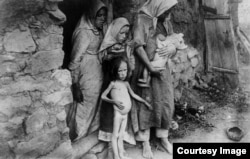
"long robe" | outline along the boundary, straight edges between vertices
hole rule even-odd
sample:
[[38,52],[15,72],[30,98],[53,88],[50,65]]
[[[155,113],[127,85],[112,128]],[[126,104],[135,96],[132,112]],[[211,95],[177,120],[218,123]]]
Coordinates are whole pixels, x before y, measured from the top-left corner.
[[[136,94],[149,101],[153,107],[152,111],[149,110],[142,104],[133,100],[133,105],[131,113],[133,128],[135,132],[142,130],[147,130],[153,127],[164,129],[169,129],[173,114],[174,108],[174,103],[173,88],[171,76],[169,67],[166,64],[166,69],[162,71],[162,75],[160,79],[156,77],[152,76],[150,86],[149,88],[142,88],[137,86],[138,80],[142,75],[143,69],[146,68],[138,56],[135,56],[135,69],[132,76],[132,87]],[[144,4],[140,10],[134,25],[134,33],[135,49],[142,46],[146,52],[148,59],[152,60],[154,56],[156,47],[156,35],[160,33],[167,36],[166,30],[162,27],[161,27],[157,21],[157,17],[158,17],[178,2],[176,0],[172,0],[168,1],[160,0],[152,1],[154,0],[149,0]]]
[[[87,21],[84,15],[80,20],[74,32],[72,37],[73,47],[71,55],[71,59],[69,67],[72,73],[73,83],[79,83],[84,99],[83,103],[78,103],[74,101],[76,108],[76,114],[75,118],[76,124],[76,130],[77,138],[76,140],[89,134],[98,129],[99,125],[98,114],[99,110],[98,103],[99,96],[101,92],[101,87],[103,78],[102,71],[102,67],[98,57],[98,50],[103,39],[103,32],[99,31],[93,26],[91,21]],[[93,11],[95,15],[102,8],[106,6],[101,2],[99,0],[96,6]]]

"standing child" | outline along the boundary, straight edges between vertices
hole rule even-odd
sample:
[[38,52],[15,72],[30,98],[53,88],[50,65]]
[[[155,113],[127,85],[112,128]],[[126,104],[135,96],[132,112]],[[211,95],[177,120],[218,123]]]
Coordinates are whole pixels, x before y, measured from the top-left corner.
[[[112,80],[109,85],[107,89],[103,92],[101,98],[105,101],[113,104],[114,110],[113,132],[112,137],[112,146],[114,154],[114,159],[123,159],[128,158],[124,156],[123,138],[125,131],[127,123],[127,117],[132,105],[131,101],[130,96],[137,100],[138,101],[143,103],[150,109],[152,109],[151,105],[146,101],[134,93],[129,84],[126,80],[127,80],[128,68],[128,63],[124,58],[120,57],[112,59],[112,67],[111,72]],[[110,92],[110,98],[106,97]]]

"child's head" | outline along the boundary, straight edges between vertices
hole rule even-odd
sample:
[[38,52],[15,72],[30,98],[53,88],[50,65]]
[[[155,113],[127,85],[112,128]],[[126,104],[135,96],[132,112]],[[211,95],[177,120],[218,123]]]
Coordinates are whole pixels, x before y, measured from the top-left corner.
[[162,34],[158,34],[157,37],[160,41],[165,41],[166,39],[166,37]]
[[112,58],[111,65],[112,63],[111,76],[112,80],[123,80],[121,81],[127,80],[128,73],[129,71],[129,67],[128,62],[125,58],[121,57],[117,57],[113,59]]
[[157,49],[158,47],[160,49],[166,46],[168,44],[164,42],[166,39],[166,37],[162,34],[158,34],[156,38]]

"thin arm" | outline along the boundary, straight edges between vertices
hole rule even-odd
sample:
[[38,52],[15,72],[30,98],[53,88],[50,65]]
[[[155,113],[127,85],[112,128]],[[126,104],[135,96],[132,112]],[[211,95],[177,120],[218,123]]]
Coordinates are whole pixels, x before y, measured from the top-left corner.
[[136,94],[134,92],[131,88],[128,82],[126,82],[126,84],[128,91],[131,96],[132,97],[138,101],[143,103],[147,102],[145,100]]
[[136,53],[148,69],[151,73],[151,70],[153,70],[153,67],[150,62],[144,49],[143,46],[141,46],[136,49]]
[[101,98],[103,100],[112,104],[115,104],[115,101],[107,97],[108,93],[110,92],[113,87],[114,83],[113,85],[113,82],[111,82],[106,90],[102,93]]

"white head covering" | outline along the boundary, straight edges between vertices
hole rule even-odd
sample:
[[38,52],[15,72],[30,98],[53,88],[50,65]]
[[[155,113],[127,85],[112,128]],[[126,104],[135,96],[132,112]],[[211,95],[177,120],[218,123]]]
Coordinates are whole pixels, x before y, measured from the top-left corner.
[[83,15],[79,21],[73,34],[74,37],[74,34],[77,34],[75,33],[82,29],[93,30],[93,32],[94,32],[98,33],[99,31],[93,26],[92,21],[95,18],[98,11],[103,8],[107,8],[103,2],[99,0],[96,0],[96,4],[93,9],[91,15],[90,14],[91,19],[88,19]]
[[157,21],[158,20],[157,18],[166,11],[168,10],[176,4],[177,4],[177,0],[147,0],[143,6],[138,10],[141,12],[142,12],[151,18],[152,18],[153,22],[154,29],[156,29]]
[[109,26],[102,43],[100,47],[99,52],[100,52],[108,48],[113,45],[118,43],[117,36],[120,31],[124,26],[128,26],[130,25],[127,19],[122,17],[121,17],[119,18],[118,18],[112,21],[112,22]]

